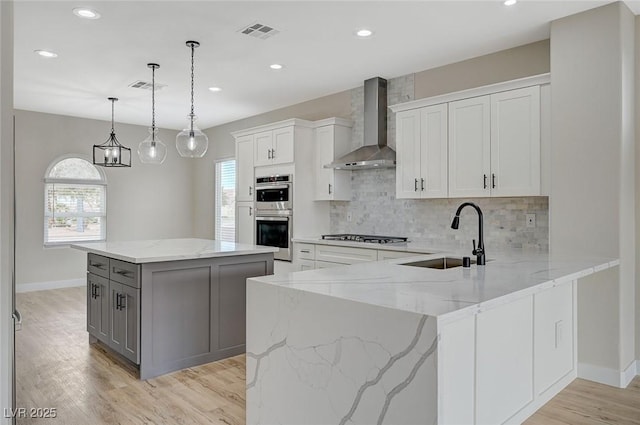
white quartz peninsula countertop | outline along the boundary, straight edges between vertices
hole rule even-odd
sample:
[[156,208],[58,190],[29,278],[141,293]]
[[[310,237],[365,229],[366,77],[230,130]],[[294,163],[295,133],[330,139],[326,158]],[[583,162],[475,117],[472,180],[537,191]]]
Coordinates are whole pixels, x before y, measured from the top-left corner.
[[81,243],[71,244],[72,248],[132,263],[148,263],[168,261],[234,256],[270,253],[276,252],[278,248],[205,239],[189,238],[185,239],[171,239],[127,241]]
[[489,255],[486,266],[459,267],[443,270],[401,265],[403,263],[441,257],[446,254],[441,253],[375,262],[368,262],[345,266],[254,278],[258,282],[374,305],[422,314],[448,320],[477,313],[483,309],[511,302],[516,299],[533,294],[565,282],[583,277],[619,265],[619,259],[580,257],[555,257],[548,254],[506,254],[500,257]]

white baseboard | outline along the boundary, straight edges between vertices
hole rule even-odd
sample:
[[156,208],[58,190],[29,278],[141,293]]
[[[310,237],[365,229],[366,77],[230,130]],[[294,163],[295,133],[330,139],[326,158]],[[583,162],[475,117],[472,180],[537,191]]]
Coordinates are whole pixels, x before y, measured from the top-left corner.
[[640,374],[640,370],[638,369],[640,361],[632,361],[625,371],[621,373],[621,380],[622,388],[626,388],[629,385],[636,375]]
[[63,288],[85,286],[86,284],[86,278],[80,278],[78,279],[74,279],[54,281],[36,282],[32,283],[18,284],[16,286],[16,292],[20,293]]
[[602,367],[584,363],[578,363],[578,377],[592,381],[608,385],[619,388],[626,388],[638,372],[638,361],[634,361],[623,371],[619,371],[615,369]]

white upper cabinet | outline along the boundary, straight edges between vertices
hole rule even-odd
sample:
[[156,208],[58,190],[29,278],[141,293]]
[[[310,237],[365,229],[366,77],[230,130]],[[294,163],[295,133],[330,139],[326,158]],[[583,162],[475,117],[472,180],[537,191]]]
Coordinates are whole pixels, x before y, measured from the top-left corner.
[[540,86],[533,86],[449,103],[450,118],[449,123],[449,197],[522,196],[531,196],[540,195]]
[[490,123],[490,96],[483,96],[449,103],[449,142],[448,146],[449,156],[448,166],[449,182],[449,197],[485,197],[491,194],[489,181],[491,172],[490,159],[490,146],[491,140]]
[[347,153],[350,149],[351,131],[351,121],[332,118],[315,123],[317,126],[314,131],[315,193],[315,200],[332,200],[349,201],[351,198],[351,171],[344,170],[326,169],[324,165],[331,163],[333,160]]
[[491,98],[491,196],[515,196],[540,195],[540,88],[536,86],[494,94]]
[[443,104],[407,111],[399,112],[396,117],[396,148],[397,152],[396,179],[396,198],[446,198],[448,194],[447,175],[447,105]]
[[541,175],[544,170],[541,155],[541,108],[546,111],[547,103],[541,106],[541,83],[546,88],[544,100],[548,102],[548,89],[549,75],[545,74],[394,105],[390,107],[396,114],[396,148],[397,152],[396,191],[397,198],[447,198],[506,196],[540,196],[543,191],[541,183],[547,174]]
[[294,127],[291,126],[270,131],[266,131],[255,134],[254,163],[256,167],[260,166],[290,163],[294,161]]
[[236,156],[237,196],[236,200],[240,202],[247,201],[253,201],[254,197],[255,182],[254,179],[254,137],[250,135],[236,138]]

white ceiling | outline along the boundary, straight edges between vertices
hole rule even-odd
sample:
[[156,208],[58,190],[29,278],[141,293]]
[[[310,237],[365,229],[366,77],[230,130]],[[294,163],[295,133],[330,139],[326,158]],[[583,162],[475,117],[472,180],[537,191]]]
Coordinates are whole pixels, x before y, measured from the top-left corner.
[[[157,61],[156,82],[168,86],[156,93],[156,120],[159,127],[179,129],[184,126],[189,109],[189,82],[190,52],[184,43],[188,40],[198,40],[202,46],[196,50],[196,111],[202,129],[359,86],[364,79],[376,76],[391,78],[547,38],[550,21],[610,2],[606,1],[542,1],[522,0],[509,8],[500,1],[339,1],[231,2],[209,1],[34,1],[18,0],[15,5],[15,108],[105,120],[110,118],[109,95],[121,98],[116,105],[116,121],[149,126],[151,118],[151,92],[127,87],[136,80],[151,81],[151,71],[145,64]],[[275,27],[280,33],[265,41],[241,34],[238,30],[256,21]],[[102,14],[99,20],[80,19],[71,12],[77,6],[93,7]],[[352,34],[360,27],[371,28],[376,32],[371,39],[359,40]],[[53,50],[60,56],[46,60],[32,52],[37,49]],[[268,66],[275,62],[284,64],[284,69],[274,72]],[[208,90],[209,86],[220,86],[224,90],[215,94]],[[638,13],[638,2],[626,2]]]

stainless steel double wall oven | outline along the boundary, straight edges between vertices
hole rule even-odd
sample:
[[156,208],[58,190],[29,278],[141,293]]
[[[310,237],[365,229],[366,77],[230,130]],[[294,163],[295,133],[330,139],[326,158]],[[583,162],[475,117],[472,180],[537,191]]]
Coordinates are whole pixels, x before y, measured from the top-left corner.
[[293,220],[293,186],[292,175],[276,175],[265,177],[257,177],[256,182],[256,244],[276,247],[280,250],[274,254],[274,258],[279,260],[292,261],[292,246],[291,239],[293,234],[292,230]]

